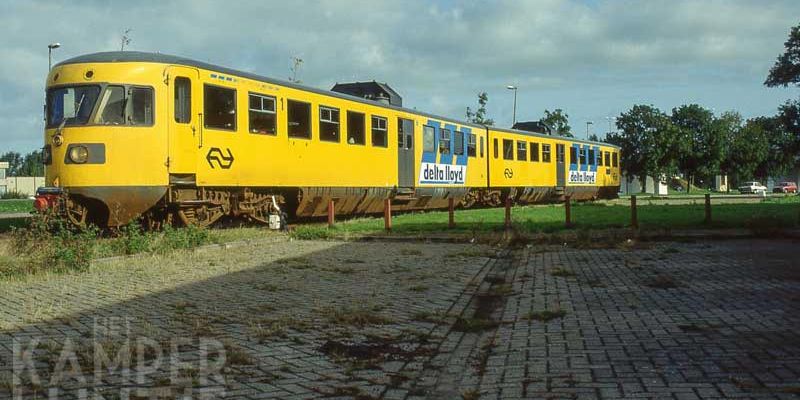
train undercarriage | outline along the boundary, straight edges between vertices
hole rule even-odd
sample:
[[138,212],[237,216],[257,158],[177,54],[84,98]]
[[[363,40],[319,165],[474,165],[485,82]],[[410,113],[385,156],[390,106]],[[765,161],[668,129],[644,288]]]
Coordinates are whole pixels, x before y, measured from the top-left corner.
[[360,188],[348,187],[238,188],[200,187],[175,181],[167,188],[70,188],[62,190],[55,188],[44,188],[37,197],[37,209],[51,208],[75,225],[82,226],[91,224],[102,227],[124,226],[132,221],[139,221],[148,229],[158,229],[166,225],[192,225],[207,228],[224,217],[238,218],[260,224],[269,224],[277,219],[284,225],[287,219],[323,217],[327,215],[329,203],[333,201],[336,215],[366,215],[383,213],[386,198],[391,200],[393,212],[447,209],[450,198],[454,199],[456,206],[461,208],[502,206],[509,197],[516,204],[560,202],[568,195],[575,200],[587,200],[616,197],[617,188],[593,187],[566,187],[454,188]]

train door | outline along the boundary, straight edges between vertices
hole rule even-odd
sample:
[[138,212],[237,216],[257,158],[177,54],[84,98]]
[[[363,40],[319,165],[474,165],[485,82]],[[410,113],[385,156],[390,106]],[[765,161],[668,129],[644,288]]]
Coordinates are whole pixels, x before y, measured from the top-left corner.
[[415,178],[414,151],[414,121],[400,118],[398,118],[398,186],[403,187],[414,187]]
[[176,175],[188,175],[196,173],[196,155],[198,147],[198,135],[200,127],[199,74],[195,68],[172,66],[167,68],[166,77],[168,84],[168,130],[167,134],[168,148],[168,157],[167,164],[169,173]]
[[566,179],[565,156],[565,144],[556,144],[556,154],[557,176],[557,187],[564,187]]

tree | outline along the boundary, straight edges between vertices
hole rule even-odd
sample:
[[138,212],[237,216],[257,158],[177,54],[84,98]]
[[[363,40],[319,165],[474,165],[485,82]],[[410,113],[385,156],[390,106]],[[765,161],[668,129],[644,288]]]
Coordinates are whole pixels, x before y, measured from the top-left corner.
[[[777,129],[770,121],[762,120],[761,123],[767,123],[772,129],[767,130],[771,140],[770,158],[774,158],[771,167],[771,173],[782,173],[794,166],[800,168],[800,102],[791,100],[780,106],[776,120],[782,125],[782,129]],[[785,50],[783,54],[779,55],[768,76],[764,83],[768,87],[787,86],[791,85],[800,86],[800,24],[791,28],[789,37],[784,44]],[[773,147],[776,145],[783,145],[779,148]]]
[[7,170],[7,176],[18,176],[18,174],[23,162],[23,159],[20,153],[11,151],[0,156],[0,161],[4,162],[8,162],[9,166]]
[[561,136],[572,137],[571,128],[568,122],[568,115],[561,109],[556,109],[552,112],[546,109],[544,110],[544,116],[541,120],[541,122],[549,126],[554,133]]
[[486,92],[482,92],[478,94],[478,100],[479,108],[474,112],[467,106],[466,113],[466,117],[469,121],[474,123],[488,126],[492,126],[494,123],[493,119],[486,118],[487,111],[486,110],[486,105],[488,102],[488,96]]
[[36,150],[32,152],[25,155],[20,166],[17,176],[43,176],[44,174],[43,155],[41,150]]
[[723,114],[716,123],[723,125],[723,129],[726,135],[726,141],[728,145],[728,150],[726,156],[721,165],[721,170],[731,177],[731,182],[737,183],[752,179],[764,171],[769,154],[770,143],[766,124],[762,123],[761,119],[751,119],[742,125],[742,118],[738,113],[731,112]]
[[621,147],[621,167],[623,172],[629,179],[634,176],[639,177],[641,182],[645,182],[647,176],[659,177],[670,176],[676,171],[677,161],[675,156],[679,151],[678,130],[671,122],[669,117],[658,109],[651,105],[635,105],[632,109],[620,115],[616,123],[619,131],[611,133],[605,138],[607,142]]
[[690,190],[691,186],[699,176],[707,182],[719,173],[721,165],[725,157],[725,136],[721,124],[716,123],[713,112],[696,104],[679,106],[673,109],[671,118],[672,122],[678,129],[678,140],[681,144],[678,159],[678,167],[685,175],[687,179],[687,194]]
[[784,44],[785,48],[785,52],[779,56],[771,69],[767,78],[764,83],[766,86],[771,87],[781,86],[786,87],[790,84],[796,85],[800,85],[800,25],[791,28],[788,40]]
[[592,133],[591,135],[590,133],[588,140],[591,141],[599,142],[600,140],[598,136],[594,133]]

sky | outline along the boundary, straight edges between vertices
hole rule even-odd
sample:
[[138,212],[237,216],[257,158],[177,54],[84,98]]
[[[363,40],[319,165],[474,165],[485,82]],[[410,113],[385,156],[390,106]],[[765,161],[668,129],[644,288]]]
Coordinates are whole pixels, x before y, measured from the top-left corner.
[[734,109],[746,118],[773,114],[786,99],[800,97],[798,88],[765,88],[762,82],[782,49],[791,27],[800,23],[800,0],[709,1],[695,0],[528,0],[464,1],[450,0],[212,1],[208,0],[72,1],[0,0],[0,153],[10,150],[28,152],[42,146],[44,83],[48,69],[48,43],[62,43],[53,53],[53,63],[83,54],[119,50],[123,33],[128,28],[131,42],[125,49],[177,55],[281,79],[288,79],[293,56],[303,60],[296,77],[307,85],[328,90],[337,82],[376,80],[387,83],[402,95],[405,107],[463,120],[466,107],[476,108],[478,92],[488,92],[488,115],[498,127],[511,127],[514,94],[506,86],[517,86],[516,120],[540,120],[545,109],[565,109],[576,137],[585,137],[588,121],[590,132],[603,136],[613,118],[636,104],[651,104],[667,112],[682,104],[697,103],[719,113]]

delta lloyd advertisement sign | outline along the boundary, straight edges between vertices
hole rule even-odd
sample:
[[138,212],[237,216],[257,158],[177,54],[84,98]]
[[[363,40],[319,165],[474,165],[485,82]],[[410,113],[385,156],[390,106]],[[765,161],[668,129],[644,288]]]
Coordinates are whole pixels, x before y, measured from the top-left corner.
[[467,165],[455,165],[423,162],[420,169],[419,180],[419,184],[464,184],[467,171]]
[[568,177],[568,182],[574,184],[594,184],[596,180],[596,172],[592,171],[570,171]]

